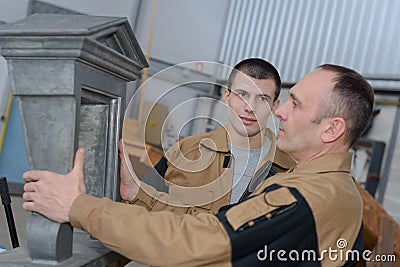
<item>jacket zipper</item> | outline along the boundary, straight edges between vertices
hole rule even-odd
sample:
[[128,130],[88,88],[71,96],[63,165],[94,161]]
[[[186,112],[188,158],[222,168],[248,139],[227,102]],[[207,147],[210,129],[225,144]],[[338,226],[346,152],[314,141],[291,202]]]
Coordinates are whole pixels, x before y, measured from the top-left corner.
[[[245,190],[241,196],[238,202],[242,202],[244,198],[248,196],[250,193],[254,191],[254,190],[250,192],[250,187],[253,183],[252,182],[256,180],[261,175],[265,175],[265,176],[257,186],[263,182],[267,177],[268,173],[265,173],[265,170],[268,169],[268,165],[270,169],[272,165],[270,161],[268,161],[265,163],[257,170],[252,178],[248,184]],[[256,179],[253,179],[254,178]]]

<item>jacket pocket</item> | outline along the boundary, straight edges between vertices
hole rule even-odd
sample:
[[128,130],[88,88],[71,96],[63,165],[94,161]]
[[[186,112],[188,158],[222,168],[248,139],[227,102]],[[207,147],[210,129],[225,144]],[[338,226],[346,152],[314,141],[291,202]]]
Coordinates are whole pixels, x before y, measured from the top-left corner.
[[288,188],[284,187],[277,188],[278,189],[252,197],[245,201],[233,207],[227,211],[225,215],[228,222],[235,232],[237,231],[248,225],[248,226],[252,226],[255,220],[261,217],[265,217],[266,219],[270,219],[274,214],[278,213],[288,207],[294,206],[297,202],[297,200],[293,195]]

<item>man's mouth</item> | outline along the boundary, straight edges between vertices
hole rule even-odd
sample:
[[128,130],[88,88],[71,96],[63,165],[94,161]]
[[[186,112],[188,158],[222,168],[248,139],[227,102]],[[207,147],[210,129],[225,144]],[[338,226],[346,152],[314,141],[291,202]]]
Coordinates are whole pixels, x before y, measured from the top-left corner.
[[242,120],[242,121],[244,125],[249,125],[254,123],[258,121],[257,120],[252,118],[242,117],[239,118]]

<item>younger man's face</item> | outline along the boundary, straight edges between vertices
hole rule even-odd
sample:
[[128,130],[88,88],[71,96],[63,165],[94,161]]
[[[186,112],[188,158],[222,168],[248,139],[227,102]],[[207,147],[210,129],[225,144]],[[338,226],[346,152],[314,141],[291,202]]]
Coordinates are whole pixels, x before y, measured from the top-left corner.
[[252,137],[257,135],[265,129],[268,119],[271,114],[271,110],[274,110],[279,105],[279,101],[274,101],[276,90],[276,86],[274,80],[270,79],[256,79],[246,75],[237,73],[229,89],[225,89],[224,94],[224,99],[229,108],[229,121],[235,131],[241,136]]

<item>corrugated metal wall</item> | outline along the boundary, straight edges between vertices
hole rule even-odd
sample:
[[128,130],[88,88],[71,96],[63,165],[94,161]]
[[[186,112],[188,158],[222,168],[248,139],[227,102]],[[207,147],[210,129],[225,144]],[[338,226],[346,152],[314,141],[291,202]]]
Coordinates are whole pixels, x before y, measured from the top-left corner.
[[243,58],[257,56],[265,58],[275,65],[281,73],[284,82],[295,82],[305,74],[322,63],[333,63],[347,66],[355,69],[365,75],[400,74],[400,15],[400,1],[393,0],[241,0],[231,0],[220,57],[222,63],[232,66]]

